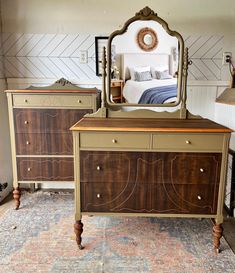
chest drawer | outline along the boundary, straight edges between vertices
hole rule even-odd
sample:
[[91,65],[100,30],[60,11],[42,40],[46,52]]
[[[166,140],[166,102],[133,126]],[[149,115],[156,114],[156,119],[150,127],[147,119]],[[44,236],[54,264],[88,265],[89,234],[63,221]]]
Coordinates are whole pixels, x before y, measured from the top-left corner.
[[39,133],[46,132],[44,133],[64,132],[68,133],[70,127],[83,117],[87,113],[91,113],[93,109],[46,109],[16,108],[13,110],[14,116],[15,133]]
[[83,148],[105,148],[118,149],[122,148],[126,149],[130,148],[135,149],[149,149],[150,147],[150,134],[134,133],[89,133],[83,132],[81,133],[80,134],[80,147]]
[[223,134],[167,134],[154,134],[153,137],[153,148],[158,150],[161,151],[161,150],[168,151],[208,151],[221,152],[223,148],[223,141],[224,137]]
[[73,168],[73,158],[17,158],[17,168],[18,180],[21,181],[74,181]]
[[36,95],[28,94],[13,94],[13,106],[18,107],[59,107],[63,106],[70,107],[92,107],[92,96],[90,95],[57,95],[59,94],[48,95],[42,94],[44,95],[34,94]]
[[68,133],[34,133],[30,134],[20,133],[15,134],[16,148],[16,154],[19,155],[73,155],[73,148],[72,135],[69,131]]

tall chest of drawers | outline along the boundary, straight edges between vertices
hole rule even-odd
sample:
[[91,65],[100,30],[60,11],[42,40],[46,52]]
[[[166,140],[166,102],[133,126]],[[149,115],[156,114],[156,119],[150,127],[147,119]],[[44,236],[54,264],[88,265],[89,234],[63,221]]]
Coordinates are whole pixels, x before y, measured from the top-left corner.
[[74,139],[75,151],[76,218],[75,230],[79,247],[81,248],[81,234],[83,230],[83,225],[81,221],[82,215],[118,215],[160,217],[180,217],[211,218],[215,219],[214,234],[214,247],[218,249],[222,230],[221,225],[223,218],[222,214],[223,206],[224,190],[228,145],[231,130],[206,119],[183,120],[146,119],[93,118],[86,117],[72,127]]
[[99,93],[97,89],[80,89],[70,83],[65,86],[60,84],[62,82],[58,82],[50,87],[33,90],[7,90],[11,138],[14,185],[13,195],[16,202],[16,208],[20,207],[20,189],[19,184],[24,183],[63,182],[69,182],[74,181],[73,148],[72,134],[68,129],[79,120],[87,113],[91,113],[96,111],[99,103]]

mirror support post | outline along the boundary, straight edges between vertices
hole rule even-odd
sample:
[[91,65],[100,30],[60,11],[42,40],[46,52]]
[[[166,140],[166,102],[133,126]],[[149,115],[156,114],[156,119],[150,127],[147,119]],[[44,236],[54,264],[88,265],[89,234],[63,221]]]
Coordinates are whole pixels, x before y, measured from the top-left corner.
[[183,71],[183,85],[182,100],[180,112],[180,118],[183,119],[187,118],[187,110],[186,106],[187,94],[187,85],[188,67],[188,49],[186,46],[184,53]]
[[103,47],[103,51],[102,66],[103,71],[102,84],[101,102],[101,107],[100,112],[101,110],[101,116],[103,117],[107,117],[106,100],[106,76],[107,78],[106,67],[107,63],[106,56],[106,51],[105,47]]

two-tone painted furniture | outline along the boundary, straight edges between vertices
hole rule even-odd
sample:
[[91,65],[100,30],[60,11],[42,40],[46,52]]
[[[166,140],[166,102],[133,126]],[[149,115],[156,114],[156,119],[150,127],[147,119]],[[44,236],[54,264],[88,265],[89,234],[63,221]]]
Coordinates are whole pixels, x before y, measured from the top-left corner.
[[[213,229],[214,239],[214,248],[218,253],[222,231],[224,194],[229,140],[232,130],[207,119],[193,115],[187,110],[187,92],[188,50],[184,46],[183,38],[178,32],[170,30],[166,22],[149,8],[145,7],[125,23],[122,29],[114,31],[109,37],[107,49],[107,68],[105,49],[103,56],[103,85],[101,107],[96,113],[88,115],[71,128],[73,132],[75,160],[74,164],[76,191],[75,202],[76,208],[74,229],[78,246],[82,249],[81,236],[83,230],[82,215],[142,216],[155,217],[210,218],[214,219]],[[133,45],[135,54],[130,54],[127,66],[125,61],[123,75],[128,78],[127,68],[136,65],[170,65],[168,73],[174,72],[177,92],[174,99],[171,103],[137,104],[123,102],[112,103],[112,82],[111,78],[112,62],[112,50],[116,36],[123,36],[118,38],[119,43],[117,49],[124,53],[126,43],[137,39],[129,26],[137,21],[141,21],[141,27],[151,28],[160,40],[153,46],[156,52],[152,54],[151,40],[149,41],[149,30],[143,38],[143,42],[147,45],[140,50],[147,50],[144,54],[140,52],[136,53],[136,45]],[[138,78],[151,80],[149,73],[145,67],[144,75],[140,74]],[[154,89],[149,93],[164,92],[165,88]],[[167,79],[159,79],[161,84]],[[134,74],[142,71],[137,69]],[[158,42],[160,53],[156,53],[158,49]],[[164,43],[164,48],[159,46]],[[173,52],[169,54],[171,48]],[[121,44],[124,48],[120,49]]]
[[99,99],[99,93],[97,89],[88,89],[80,88],[63,79],[61,79],[51,86],[37,88],[31,87],[25,90],[7,90],[10,126],[12,152],[13,174],[14,179],[13,184],[14,188],[13,195],[16,202],[16,210],[20,205],[20,184],[27,183],[34,183],[57,182],[70,182],[74,181],[73,148],[72,135],[69,128],[87,113],[91,113],[97,110]]
[[228,142],[231,130],[208,120],[172,120],[158,119],[134,119],[90,118],[86,117],[72,127],[74,138],[75,164],[76,198],[76,219],[75,230],[79,247],[81,248],[81,241],[82,225],[81,219],[83,215],[108,215],[162,217],[180,217],[213,218],[217,221],[213,229],[215,249],[218,248],[222,230],[221,225],[223,217],[223,198],[225,179],[228,146]]

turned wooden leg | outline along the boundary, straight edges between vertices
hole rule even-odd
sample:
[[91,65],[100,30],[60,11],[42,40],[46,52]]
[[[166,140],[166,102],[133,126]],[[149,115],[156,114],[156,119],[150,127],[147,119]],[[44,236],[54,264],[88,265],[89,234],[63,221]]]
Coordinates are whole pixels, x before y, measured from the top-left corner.
[[81,244],[82,240],[81,235],[83,231],[83,222],[82,224],[81,220],[79,220],[75,222],[74,227],[74,231],[76,235],[76,241],[79,248],[79,249],[83,249],[84,248]]
[[20,202],[21,192],[19,187],[15,187],[17,188],[14,188],[13,193],[13,197],[15,201],[16,207],[15,209],[18,210],[20,205]]
[[213,227],[214,244],[214,249],[217,255],[220,251],[220,238],[222,237],[223,229],[221,224],[215,224]]

